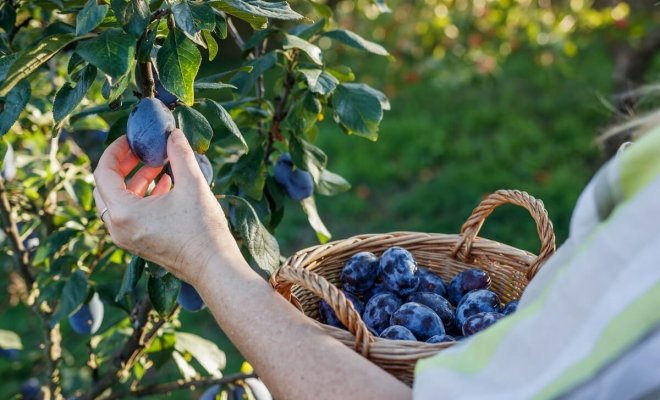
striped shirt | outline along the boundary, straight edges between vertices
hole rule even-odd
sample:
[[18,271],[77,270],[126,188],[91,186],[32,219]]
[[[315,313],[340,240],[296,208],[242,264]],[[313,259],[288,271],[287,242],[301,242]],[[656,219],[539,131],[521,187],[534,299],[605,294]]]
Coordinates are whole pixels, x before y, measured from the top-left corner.
[[569,238],[547,262],[525,290],[517,312],[482,332],[434,356],[417,362],[413,392],[415,399],[620,399],[660,399],[660,128],[656,128],[604,165],[587,186],[579,198],[572,216]]

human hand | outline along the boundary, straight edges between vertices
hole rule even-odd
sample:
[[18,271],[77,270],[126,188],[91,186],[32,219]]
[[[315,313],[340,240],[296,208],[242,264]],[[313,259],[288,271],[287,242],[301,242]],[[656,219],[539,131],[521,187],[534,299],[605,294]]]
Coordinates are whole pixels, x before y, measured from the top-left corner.
[[226,218],[217,200],[209,188],[196,160],[192,149],[182,131],[175,129],[168,138],[167,152],[176,184],[173,188],[172,181],[168,174],[163,175],[147,197],[147,189],[163,169],[143,166],[126,182],[127,177],[140,161],[130,150],[127,139],[123,136],[116,140],[105,150],[94,173],[96,184],[94,196],[99,213],[107,207],[103,219],[114,242],[119,246],[143,258],[160,264],[176,276],[194,285],[211,258],[240,254],[237,245],[229,231]]

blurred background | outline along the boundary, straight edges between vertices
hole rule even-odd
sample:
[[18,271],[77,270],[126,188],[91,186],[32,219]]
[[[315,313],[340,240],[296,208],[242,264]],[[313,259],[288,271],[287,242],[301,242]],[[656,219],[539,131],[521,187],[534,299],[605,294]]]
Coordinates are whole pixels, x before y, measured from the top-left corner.
[[[322,122],[316,145],[328,154],[330,169],[347,178],[353,189],[336,197],[317,197],[319,213],[336,240],[357,234],[403,230],[429,232],[457,233],[471,211],[485,195],[499,189],[521,189],[544,201],[555,228],[559,245],[567,236],[571,211],[580,192],[596,170],[618,148],[619,140],[600,144],[596,140],[606,127],[624,120],[640,109],[655,106],[653,96],[639,96],[635,90],[656,81],[660,68],[656,55],[660,45],[660,8],[655,1],[575,0],[430,0],[347,1],[325,1],[335,12],[338,25],[349,28],[366,38],[381,43],[392,55],[391,59],[370,56],[342,47],[330,48],[330,42],[321,42],[326,59],[342,61],[363,81],[389,95],[392,109],[385,114],[376,143],[360,137],[347,138],[335,124]],[[491,216],[480,235],[535,252],[539,245],[534,224],[526,211],[506,205]],[[318,242],[300,206],[288,207],[282,224],[275,233],[285,256]],[[227,374],[239,370],[242,359],[206,311],[181,314],[183,326],[215,342],[227,353]],[[0,398],[30,376],[29,364],[18,368],[9,361],[0,360]],[[0,326],[11,327],[11,323],[38,326],[37,321],[26,320],[29,310],[21,305],[9,307],[9,295],[3,290],[0,294]],[[239,63],[239,52],[231,41],[222,41],[218,59],[204,63],[200,75],[209,75]],[[23,338],[26,349],[42,340],[37,336]],[[247,38],[252,29],[238,21],[236,26]],[[307,8],[307,1],[292,1],[293,9]],[[176,369],[161,371],[176,380]],[[85,353],[85,343],[80,341],[77,351]],[[63,343],[74,349],[77,344]]]

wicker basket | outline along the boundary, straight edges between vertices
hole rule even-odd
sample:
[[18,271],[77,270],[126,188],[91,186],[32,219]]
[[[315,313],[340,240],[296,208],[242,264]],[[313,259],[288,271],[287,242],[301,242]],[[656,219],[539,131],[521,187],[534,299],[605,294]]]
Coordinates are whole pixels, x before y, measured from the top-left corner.
[[[476,267],[488,272],[492,280],[492,288],[504,302],[517,299],[545,261],[555,250],[555,238],[552,225],[542,202],[523,192],[512,190],[500,190],[488,196],[475,208],[458,235],[408,232],[397,232],[386,234],[366,234],[304,249],[289,258],[272,276],[270,282],[275,289],[309,317],[316,321],[325,332],[358,352],[408,385],[412,385],[414,367],[418,359],[431,356],[455,343],[428,344],[423,342],[395,341],[374,337],[368,330],[360,316],[336,285],[340,285],[339,275],[345,262],[357,252],[369,251],[379,255],[392,246],[402,246],[414,255],[420,266],[427,267],[447,281],[460,271]],[[506,203],[510,203],[526,208],[537,224],[537,231],[541,241],[541,249],[538,256],[494,241],[476,237],[482,225],[495,208]],[[327,301],[348,331],[319,323],[318,305],[321,297]]]

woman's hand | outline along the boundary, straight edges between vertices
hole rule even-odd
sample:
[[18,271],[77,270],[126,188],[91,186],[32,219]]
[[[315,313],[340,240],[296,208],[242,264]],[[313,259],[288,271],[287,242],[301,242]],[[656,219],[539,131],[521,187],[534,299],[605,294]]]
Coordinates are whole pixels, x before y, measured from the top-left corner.
[[172,189],[172,179],[166,173],[162,176],[150,194],[146,196],[149,186],[163,169],[143,166],[126,182],[127,177],[140,161],[130,150],[126,137],[122,136],[110,145],[103,154],[94,173],[96,184],[94,195],[99,213],[108,207],[103,219],[112,238],[117,245],[143,258],[158,263],[180,278],[194,285],[211,259],[222,259],[224,255],[234,256],[239,251],[236,243],[229,231],[226,219],[218,202],[208,186],[198,165],[193,152],[183,132],[177,129],[169,136],[167,152],[176,184]]

